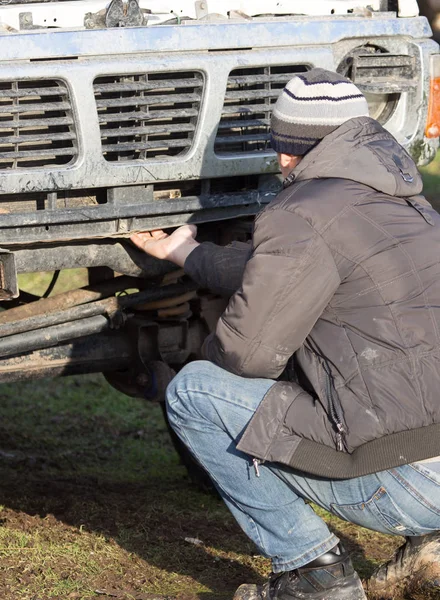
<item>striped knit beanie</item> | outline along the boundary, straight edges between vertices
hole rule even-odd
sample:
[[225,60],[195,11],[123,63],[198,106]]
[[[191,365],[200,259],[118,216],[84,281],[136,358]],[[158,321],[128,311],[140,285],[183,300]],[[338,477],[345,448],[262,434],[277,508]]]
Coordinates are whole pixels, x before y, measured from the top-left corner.
[[336,73],[319,68],[299,74],[289,81],[276,101],[271,118],[271,145],[275,152],[298,156],[304,155],[315,146],[327,135],[336,129],[347,120],[357,117],[369,115],[368,105],[364,96],[356,86],[348,79]]

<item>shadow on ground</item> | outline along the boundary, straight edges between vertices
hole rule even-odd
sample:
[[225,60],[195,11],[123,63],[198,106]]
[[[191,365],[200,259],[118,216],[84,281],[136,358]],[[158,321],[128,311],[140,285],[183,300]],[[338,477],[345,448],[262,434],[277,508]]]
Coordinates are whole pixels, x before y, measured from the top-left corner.
[[[269,562],[259,556],[218,498],[199,491],[189,481],[171,443],[159,408],[126,398],[111,389],[98,376],[53,382],[32,383],[0,387],[0,502],[3,506],[0,539],[2,562],[0,569],[0,596],[4,599],[92,598],[96,589],[116,594],[117,598],[143,600],[151,593],[162,593],[181,600],[197,598],[207,600],[232,598],[234,590],[243,582],[262,582],[269,569]],[[361,575],[368,576],[393,545],[388,538],[344,523],[331,516],[331,524],[352,552]],[[64,583],[70,595],[58,593]],[[38,596],[38,580],[45,591]],[[53,579],[48,581],[48,568]],[[19,595],[23,589],[29,595]]]
[[[7,511],[6,522],[14,521],[26,531],[33,527],[35,520],[25,518],[39,516],[48,536],[65,535],[65,530],[57,521],[73,527],[82,532],[94,532],[114,541],[122,548],[142,559],[146,564],[141,575],[131,564],[129,570],[134,573],[122,582],[119,575],[112,576],[107,572],[103,581],[96,581],[96,589],[118,590],[129,589],[133,594],[139,583],[148,585],[148,578],[153,585],[156,575],[148,572],[151,566],[167,572],[187,576],[213,591],[201,592],[194,596],[208,600],[216,598],[231,598],[236,588],[243,582],[263,582],[262,578],[253,567],[237,561],[234,556],[247,555],[255,561],[252,548],[234,522],[205,515],[181,513],[168,510],[173,495],[185,492],[188,481],[161,490],[155,485],[114,486],[100,485],[90,480],[73,480],[35,478],[35,471],[30,477],[18,475],[12,478],[0,471],[3,489],[0,495],[0,502],[19,516]],[[365,575],[372,571],[376,563],[366,557],[365,549],[352,538],[336,530],[346,546],[354,553],[355,560]],[[185,537],[204,541],[203,545],[186,542]],[[218,557],[218,550],[228,557]],[[165,507],[161,494],[166,494]]]

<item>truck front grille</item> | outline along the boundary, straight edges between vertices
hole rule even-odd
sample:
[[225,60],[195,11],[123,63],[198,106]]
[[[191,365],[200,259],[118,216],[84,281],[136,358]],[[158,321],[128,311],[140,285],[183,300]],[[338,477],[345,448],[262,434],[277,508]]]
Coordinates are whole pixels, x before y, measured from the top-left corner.
[[303,65],[291,65],[289,66],[275,66],[252,68],[242,68],[233,70],[229,75],[224,104],[215,142],[215,153],[220,154],[229,154],[269,151],[269,132],[270,118],[273,106],[280,92],[289,80],[297,74],[306,71],[307,67]]
[[26,168],[26,169],[52,165],[64,165],[69,163],[77,156],[76,137],[69,91],[63,82],[56,80],[25,80],[21,81],[0,81],[0,170]]
[[128,76],[116,75],[96,78],[94,82],[94,90],[101,132],[102,149],[104,157],[107,161],[119,161],[139,159],[149,160],[165,157],[181,155],[189,151],[192,145],[199,115],[203,90],[203,77],[201,73],[193,71],[141,74]]

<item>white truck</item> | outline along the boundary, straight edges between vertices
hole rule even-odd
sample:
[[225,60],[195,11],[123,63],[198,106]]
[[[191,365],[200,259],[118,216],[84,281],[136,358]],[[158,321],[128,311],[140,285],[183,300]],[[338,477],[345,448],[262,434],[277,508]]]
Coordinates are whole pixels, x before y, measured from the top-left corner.
[[[280,185],[276,157],[269,145],[268,129],[272,106],[284,85],[295,74],[317,66],[347,74],[367,96],[371,115],[388,128],[420,165],[428,163],[436,153],[440,131],[440,55],[427,20],[419,15],[415,0],[114,0],[62,1],[0,0],[0,300],[0,382],[103,370],[111,382],[124,392],[155,398],[161,397],[161,366],[165,364],[178,368],[196,354],[222,306],[222,300],[197,290],[168,264],[160,263],[136,250],[127,238],[131,232],[198,222],[202,238],[222,243],[248,238],[253,215],[277,193]],[[60,270],[76,267],[89,268],[90,286],[43,299],[18,291],[18,273]]]

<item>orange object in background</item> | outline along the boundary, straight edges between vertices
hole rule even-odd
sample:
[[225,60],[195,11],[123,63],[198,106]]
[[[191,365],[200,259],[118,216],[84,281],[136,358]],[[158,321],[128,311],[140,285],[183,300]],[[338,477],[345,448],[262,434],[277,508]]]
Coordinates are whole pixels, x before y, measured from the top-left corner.
[[431,58],[431,73],[430,96],[429,100],[427,124],[426,127],[425,134],[427,138],[435,138],[440,137],[440,55],[433,55]]

